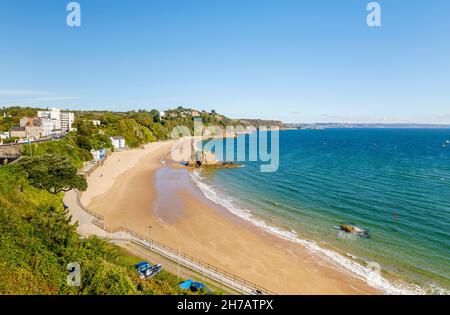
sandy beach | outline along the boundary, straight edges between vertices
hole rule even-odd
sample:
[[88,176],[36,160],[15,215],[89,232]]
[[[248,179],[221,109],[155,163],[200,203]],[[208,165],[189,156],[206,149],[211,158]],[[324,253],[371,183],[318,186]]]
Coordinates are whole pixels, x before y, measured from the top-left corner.
[[189,177],[190,170],[170,161],[170,150],[175,141],[169,141],[148,144],[144,148],[113,153],[102,166],[95,170],[88,179],[89,189],[82,195],[81,202],[90,209],[104,216],[106,225],[113,227],[123,226],[145,235],[149,235],[151,225],[151,237],[155,240],[163,243],[280,294],[375,294],[380,293],[346,271],[340,270],[334,265],[300,245],[276,237],[235,216],[225,209],[205,198]]

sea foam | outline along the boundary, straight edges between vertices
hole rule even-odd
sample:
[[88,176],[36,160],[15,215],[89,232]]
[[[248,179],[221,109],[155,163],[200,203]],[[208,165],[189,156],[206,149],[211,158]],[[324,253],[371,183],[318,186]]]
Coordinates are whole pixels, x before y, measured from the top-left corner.
[[[205,183],[200,170],[196,170],[191,173],[191,177],[196,186],[201,190],[205,197],[228,210],[235,215],[249,222],[271,234],[281,238],[301,245],[311,252],[318,255],[342,270],[350,271],[353,275],[362,280],[367,282],[370,286],[387,294],[406,295],[416,295],[427,294],[427,291],[419,286],[398,281],[392,282],[379,275],[374,273],[371,269],[356,262],[332,250],[321,247],[315,241],[300,239],[294,230],[289,231],[269,224],[263,220],[255,217],[249,210],[239,206],[236,201],[229,196],[226,196],[210,185]],[[442,293],[437,290],[432,290],[432,293]],[[447,291],[442,294],[448,294]]]

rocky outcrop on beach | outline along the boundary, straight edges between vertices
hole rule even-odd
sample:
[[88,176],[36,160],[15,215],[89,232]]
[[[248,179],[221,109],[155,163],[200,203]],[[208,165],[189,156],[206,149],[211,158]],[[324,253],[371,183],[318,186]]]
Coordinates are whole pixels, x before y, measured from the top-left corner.
[[225,162],[219,161],[216,157],[214,153],[205,151],[199,151],[195,153],[187,163],[188,168],[189,167],[198,168],[235,168],[240,166],[239,164],[230,162]]

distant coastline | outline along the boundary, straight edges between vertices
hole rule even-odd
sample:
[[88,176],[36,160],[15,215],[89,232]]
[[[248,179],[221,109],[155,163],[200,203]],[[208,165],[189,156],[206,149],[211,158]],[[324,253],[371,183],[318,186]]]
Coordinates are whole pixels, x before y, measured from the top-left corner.
[[358,128],[362,129],[366,128],[395,129],[450,129],[450,124],[433,124],[411,123],[284,123],[284,127],[291,129],[314,129],[349,128]]

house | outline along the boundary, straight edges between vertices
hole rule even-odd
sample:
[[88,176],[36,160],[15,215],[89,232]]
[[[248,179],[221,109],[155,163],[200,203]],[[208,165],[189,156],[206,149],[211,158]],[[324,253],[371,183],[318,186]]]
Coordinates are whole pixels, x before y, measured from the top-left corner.
[[53,108],[49,111],[38,111],[37,115],[39,119],[40,118],[50,119],[53,123],[53,129],[56,130],[60,130],[61,128],[61,113],[60,109]]
[[91,150],[91,154],[92,154],[94,160],[98,161],[103,160],[106,156],[106,149],[102,148],[103,149],[95,150]]
[[24,127],[29,123],[30,119],[31,118],[26,117],[22,117],[19,121],[19,125],[20,127]]
[[93,125],[96,126],[100,126],[101,125],[101,121],[99,120],[92,120]]
[[72,125],[75,119],[75,117],[74,113],[70,112],[61,112],[61,110],[56,108],[52,108],[51,110],[47,111],[38,111],[38,118],[45,119],[50,119],[53,123],[53,130],[57,130],[70,131],[72,130]]
[[198,111],[194,110],[192,110],[191,113],[192,116],[195,117],[199,117],[200,115],[200,113]]
[[8,132],[3,132],[1,133],[0,134],[0,139],[3,140],[10,138],[10,133]]
[[10,136],[14,138],[25,138],[26,136],[26,134],[25,127],[21,126],[12,126],[10,130]]
[[25,128],[25,137],[28,138],[32,138],[36,139],[40,138],[45,135],[44,134],[43,132],[41,119],[39,118],[22,117],[19,122],[19,127],[21,127]]
[[37,125],[25,126],[26,138],[38,139],[42,137],[42,129],[40,125],[41,124]]
[[112,136],[114,137],[110,137],[110,139],[114,148],[117,149],[121,149],[125,148],[126,143],[125,140],[126,139],[121,136]]

